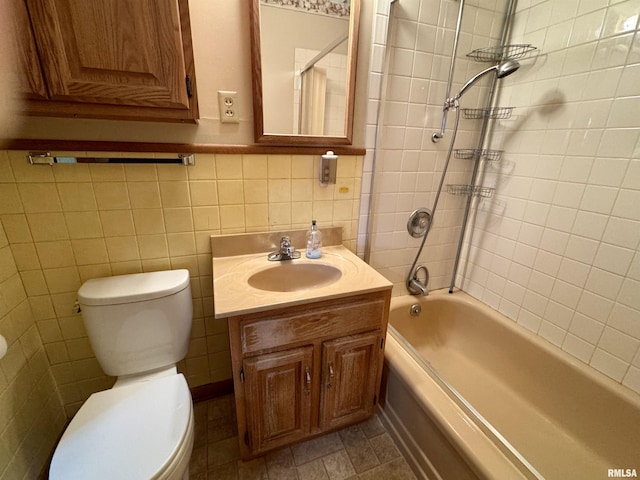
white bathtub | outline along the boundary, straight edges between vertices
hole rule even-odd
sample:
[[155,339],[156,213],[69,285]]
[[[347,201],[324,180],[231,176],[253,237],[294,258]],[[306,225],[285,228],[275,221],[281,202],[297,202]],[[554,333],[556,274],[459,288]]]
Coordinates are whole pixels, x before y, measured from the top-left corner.
[[[392,298],[385,358],[386,371],[381,413],[383,420],[398,442],[418,475],[424,478],[462,479],[467,478],[508,479],[512,478],[599,479],[640,476],[640,396],[604,376],[462,292],[451,295],[439,290],[426,297],[405,296]],[[409,315],[411,305],[420,303],[422,313],[416,317]]]

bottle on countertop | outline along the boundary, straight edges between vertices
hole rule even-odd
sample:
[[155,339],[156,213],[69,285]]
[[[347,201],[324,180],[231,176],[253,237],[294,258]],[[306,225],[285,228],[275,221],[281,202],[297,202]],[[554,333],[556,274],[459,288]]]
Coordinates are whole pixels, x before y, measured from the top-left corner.
[[316,219],[312,221],[311,229],[307,233],[306,237],[307,241],[306,252],[306,258],[316,259],[322,256],[321,246],[322,248],[322,234],[317,228],[316,223]]

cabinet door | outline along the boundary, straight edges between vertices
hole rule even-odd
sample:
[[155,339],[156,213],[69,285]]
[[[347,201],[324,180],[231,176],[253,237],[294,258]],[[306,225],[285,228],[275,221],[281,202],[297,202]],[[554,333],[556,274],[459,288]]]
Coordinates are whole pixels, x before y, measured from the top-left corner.
[[312,369],[313,347],[309,346],[244,359],[243,365],[245,388],[245,406],[247,418],[249,449],[254,454],[296,441],[309,434],[311,425]]
[[59,101],[182,109],[189,109],[189,100],[186,87],[186,68],[181,33],[181,22],[178,0],[26,0],[51,99]]
[[322,381],[323,385],[321,411],[321,426],[323,430],[333,428],[362,420],[373,414],[375,406],[378,372],[381,347],[381,337],[379,331],[349,336],[323,343],[323,374]]
[[12,42],[12,51],[15,56],[16,76],[16,83],[17,93],[31,99],[43,100],[49,98],[42,72],[27,8],[23,0],[7,0],[8,10],[11,14],[9,38]]

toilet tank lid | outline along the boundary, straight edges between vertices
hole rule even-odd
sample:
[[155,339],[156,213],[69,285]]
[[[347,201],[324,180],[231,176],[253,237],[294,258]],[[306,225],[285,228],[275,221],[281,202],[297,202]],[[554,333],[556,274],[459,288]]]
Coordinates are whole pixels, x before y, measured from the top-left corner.
[[174,294],[186,288],[189,284],[189,271],[185,269],[162,271],[123,275],[91,279],[84,283],[78,291],[78,300],[81,305],[110,305],[130,303],[161,298]]

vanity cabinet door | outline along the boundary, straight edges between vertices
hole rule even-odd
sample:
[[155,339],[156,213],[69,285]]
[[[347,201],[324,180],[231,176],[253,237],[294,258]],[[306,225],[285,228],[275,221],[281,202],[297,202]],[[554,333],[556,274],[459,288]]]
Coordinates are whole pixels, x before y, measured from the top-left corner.
[[332,429],[344,425],[363,420],[373,414],[377,400],[376,396],[379,376],[379,359],[383,351],[381,335],[378,331],[339,338],[323,343],[323,383],[320,418],[320,425],[322,430]]
[[304,438],[311,430],[311,421],[313,357],[313,346],[308,346],[244,359],[243,365],[245,392],[245,407],[247,418],[248,435],[245,439],[248,443],[252,454],[257,454]]

